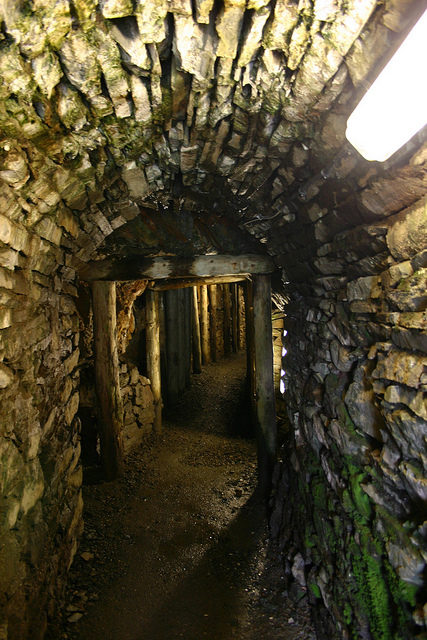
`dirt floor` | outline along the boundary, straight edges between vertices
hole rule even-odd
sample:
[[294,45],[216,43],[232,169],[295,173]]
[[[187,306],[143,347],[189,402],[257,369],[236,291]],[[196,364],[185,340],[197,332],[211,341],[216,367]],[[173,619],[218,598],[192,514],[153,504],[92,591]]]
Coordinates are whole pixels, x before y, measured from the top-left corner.
[[90,484],[84,488],[85,530],[80,549],[73,565],[61,631],[53,632],[51,640],[232,640],[316,640],[310,621],[306,596],[292,601],[284,590],[280,577],[280,560],[269,542],[264,509],[256,493],[256,453],[246,410],[244,381],[245,355],[237,355],[205,367],[201,375],[193,376],[192,385],[177,407],[167,416],[162,437],[149,440],[127,460],[125,477],[114,483]]

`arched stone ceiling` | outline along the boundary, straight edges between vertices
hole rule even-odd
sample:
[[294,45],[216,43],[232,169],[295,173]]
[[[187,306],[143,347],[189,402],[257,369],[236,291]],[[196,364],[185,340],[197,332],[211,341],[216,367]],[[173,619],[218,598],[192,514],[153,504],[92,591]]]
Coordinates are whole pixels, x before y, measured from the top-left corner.
[[[419,198],[425,192],[425,156],[420,151],[409,167],[396,164],[386,173],[381,169],[375,171],[348,151],[344,141],[345,121],[367,84],[422,9],[420,0],[224,0],[98,0],[3,0],[0,51],[0,196],[3,208],[17,225],[33,228],[46,242],[70,249],[75,255],[74,266],[95,256],[111,233],[139,216],[141,205],[169,216],[191,211],[201,220],[204,214],[226,216],[245,231],[253,234],[276,260],[292,272],[293,256],[317,243],[324,243],[339,230],[374,220],[379,208],[391,214]],[[391,210],[379,198],[378,180],[382,191],[392,179],[394,184]]]

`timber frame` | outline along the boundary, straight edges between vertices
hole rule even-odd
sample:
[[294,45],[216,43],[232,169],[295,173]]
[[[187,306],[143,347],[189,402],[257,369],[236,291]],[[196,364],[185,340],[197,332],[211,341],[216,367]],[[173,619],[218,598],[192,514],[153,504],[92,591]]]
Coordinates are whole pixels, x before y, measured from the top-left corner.
[[[150,280],[147,290],[147,353],[148,367],[155,403],[155,432],[160,433],[162,402],[161,391],[158,297],[160,291],[168,292],[193,287],[188,301],[193,330],[187,328],[184,340],[190,350],[190,332],[202,337],[193,341],[193,372],[200,372],[200,364],[216,358],[216,347],[209,339],[209,322],[216,327],[216,286],[224,286],[224,299],[233,319],[238,308],[237,283],[244,283],[246,321],[247,371],[250,387],[250,399],[257,437],[259,485],[264,492],[268,492],[276,451],[276,425],[273,365],[270,274],[274,271],[274,264],[268,256],[247,254],[237,256],[227,255],[207,255],[188,257],[167,256],[148,258],[136,256],[121,259],[111,258],[88,263],[79,271],[80,278],[92,283],[97,319],[95,323],[95,342],[99,345],[106,340],[100,298],[108,293],[108,349],[97,348],[95,352],[95,369],[99,372],[97,376],[98,397],[100,404],[101,428],[101,455],[108,477],[114,477],[121,469],[120,415],[122,410],[118,391],[117,352],[112,306],[115,295],[115,281]],[[224,330],[231,334],[233,350],[239,349],[239,331],[236,319],[230,325],[227,318]],[[207,313],[208,303],[214,308],[214,317],[209,320]],[[106,367],[105,362],[111,356],[113,367]],[[234,284],[231,296],[227,285]],[[172,308],[171,319],[178,317]],[[199,323],[198,298],[201,306]],[[171,296],[169,305],[174,303]]]

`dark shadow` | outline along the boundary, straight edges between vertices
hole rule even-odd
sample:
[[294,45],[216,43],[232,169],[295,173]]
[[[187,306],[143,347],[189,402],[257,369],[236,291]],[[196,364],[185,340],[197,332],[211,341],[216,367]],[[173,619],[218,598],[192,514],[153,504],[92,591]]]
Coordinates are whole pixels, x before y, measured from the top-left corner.
[[[205,430],[213,405],[217,418],[216,423],[207,430],[217,432],[230,437],[251,439],[255,437],[250,410],[249,393],[249,387],[246,377],[246,354],[242,351],[222,358],[217,362],[204,365],[201,373],[191,375],[191,386],[183,392],[178,402],[171,406],[165,407],[163,414],[166,424],[170,422],[180,427],[193,430]],[[224,367],[224,376],[218,380],[217,373],[219,367]],[[217,385],[222,385],[221,393],[218,393]]]
[[177,584],[173,594],[163,602],[144,623],[139,633],[135,635],[134,640],[169,640],[177,638],[188,640],[230,640],[238,632],[243,610],[247,609],[250,594],[244,592],[241,586],[248,583],[247,576],[254,573],[253,563],[265,531],[265,510],[262,498],[256,491],[239,512],[228,528],[222,532],[217,540],[205,554],[195,569]]

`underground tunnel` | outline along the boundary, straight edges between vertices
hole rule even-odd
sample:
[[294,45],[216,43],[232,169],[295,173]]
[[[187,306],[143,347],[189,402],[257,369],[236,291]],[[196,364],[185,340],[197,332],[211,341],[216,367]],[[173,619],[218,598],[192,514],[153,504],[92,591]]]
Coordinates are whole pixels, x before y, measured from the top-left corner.
[[[374,87],[424,20],[425,0],[4,0],[0,1],[0,385],[1,401],[0,640],[43,640],[63,609],[68,576],[81,560],[83,528],[92,525],[82,499],[83,478],[94,465],[99,479],[92,491],[113,491],[127,481],[142,497],[144,475],[135,480],[136,456],[173,444],[174,430],[167,424],[174,405],[198,387],[206,374],[239,358],[247,379],[245,403],[256,433],[257,453],[250,454],[245,440],[235,441],[255,464],[264,499],[252,513],[267,512],[269,539],[286,593],[302,594],[315,628],[299,638],[402,640],[426,638],[426,482],[427,288],[426,127],[414,108],[425,105],[425,34],[413,58],[407,58],[377,114],[369,110],[358,142],[353,124],[364,94]],[[407,123],[408,135],[393,147],[394,134]],[[231,512],[235,500],[225,492],[222,510]],[[387,149],[371,151],[380,131]],[[274,608],[273,619],[287,614],[286,603]],[[404,97],[404,113],[392,115]]]

